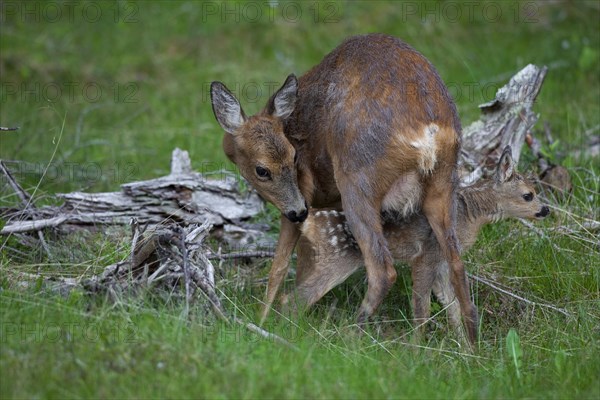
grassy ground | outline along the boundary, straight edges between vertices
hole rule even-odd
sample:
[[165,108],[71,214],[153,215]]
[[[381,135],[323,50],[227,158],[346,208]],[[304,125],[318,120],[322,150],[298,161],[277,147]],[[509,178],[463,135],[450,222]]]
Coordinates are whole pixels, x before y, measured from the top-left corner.
[[[220,325],[196,309],[192,323],[181,320],[182,304],[149,294],[131,304],[112,304],[74,292],[64,298],[51,293],[39,281],[24,287],[16,283],[16,273],[29,272],[67,276],[86,276],[128,254],[128,239],[123,233],[53,240],[54,260],[48,261],[42,253],[19,253],[15,238],[3,243],[0,258],[0,398],[131,397],[243,397],[557,398],[600,398],[600,258],[597,236],[580,226],[588,219],[599,220],[599,160],[575,157],[600,126],[600,8],[597,2],[271,2],[135,2],[27,3],[1,2],[0,49],[0,126],[20,126],[19,132],[0,132],[0,156],[40,204],[52,201],[47,195],[74,190],[116,190],[120,183],[166,174],[171,150],[176,146],[189,150],[195,168],[200,171],[230,168],[220,148],[221,132],[212,115],[207,89],[212,80],[223,80],[240,98],[247,113],[255,113],[290,72],[303,73],[348,35],[377,31],[398,35],[429,57],[453,92],[464,124],[478,117],[477,105],[491,98],[513,73],[530,63],[551,67],[535,107],[560,143],[547,151],[570,170],[575,186],[573,195],[555,206],[552,217],[538,225],[546,233],[543,238],[516,222],[505,222],[485,229],[476,245],[465,257],[470,272],[493,278],[529,298],[563,307],[573,316],[568,319],[549,309],[529,306],[477,284],[473,287],[481,317],[481,344],[476,355],[465,354],[448,335],[443,315],[420,349],[408,342],[410,275],[404,270],[368,334],[358,338],[351,326],[365,286],[360,276],[329,294],[311,313],[297,321],[273,315],[267,327],[297,345],[300,351],[289,350],[239,329]],[[266,275],[268,263],[257,266],[225,265],[221,287],[229,311],[254,320],[265,285],[254,283]],[[14,205],[17,199],[8,189],[2,189],[0,205]],[[521,358],[506,349],[515,342],[512,328],[520,340]],[[534,160],[524,155],[520,170],[534,170]],[[556,229],[567,224],[572,231]]]

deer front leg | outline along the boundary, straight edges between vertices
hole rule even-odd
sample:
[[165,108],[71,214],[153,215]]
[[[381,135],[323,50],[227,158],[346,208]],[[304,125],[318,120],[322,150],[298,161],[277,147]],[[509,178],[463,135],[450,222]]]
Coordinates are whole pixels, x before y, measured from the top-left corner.
[[397,274],[393,264],[393,259],[384,236],[380,214],[381,204],[376,202],[371,198],[367,198],[357,190],[352,190],[352,185],[348,185],[346,192],[342,192],[342,201],[348,224],[356,240],[363,255],[368,281],[367,291],[359,310],[357,320],[359,324],[364,323],[375,311],[395,281]]
[[279,289],[288,271],[290,258],[300,235],[300,230],[298,225],[291,222],[283,214],[281,217],[280,232],[274,258],[269,275],[266,298],[261,317],[260,324],[262,325],[266,319],[277,295]]

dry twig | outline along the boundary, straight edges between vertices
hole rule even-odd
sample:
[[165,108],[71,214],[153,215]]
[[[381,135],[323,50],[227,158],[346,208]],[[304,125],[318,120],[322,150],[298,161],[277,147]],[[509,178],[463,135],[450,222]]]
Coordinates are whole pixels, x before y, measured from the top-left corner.
[[[200,226],[191,226],[183,228],[178,226],[166,227],[149,232],[146,236],[138,230],[137,221],[132,221],[132,253],[128,260],[115,265],[108,266],[102,276],[95,279],[94,285],[87,284],[88,288],[105,291],[118,299],[118,293],[140,293],[140,286],[152,287],[154,291],[163,287],[171,292],[175,286],[183,283],[185,290],[185,304],[183,314],[187,319],[190,311],[190,305],[193,300],[194,288],[199,288],[206,299],[209,307],[215,317],[228,325],[235,323],[265,339],[281,344],[292,349],[297,349],[286,340],[253,324],[237,317],[229,318],[215,289],[214,267],[207,256],[207,249],[204,242],[213,226],[207,221]],[[271,256],[270,252],[247,252],[242,255],[247,258],[256,255]]]
[[210,260],[218,259],[219,260],[238,259],[251,258],[270,258],[274,257],[274,251],[253,251],[232,253],[228,253],[224,254],[220,253],[207,255],[209,256],[206,257]]
[[[18,196],[25,211],[35,214],[35,209],[32,203],[31,197],[18,183],[14,178],[2,160],[0,160],[0,168],[2,172],[6,177],[10,185]],[[52,255],[41,230],[37,229],[37,235],[41,244],[47,255],[50,260]],[[16,130],[14,129],[9,129],[3,128],[3,130]]]
[[469,278],[470,278],[491,288],[503,294],[507,295],[525,303],[532,305],[551,309],[562,314],[567,317],[572,317],[572,314],[562,308],[557,307],[553,305],[544,303],[538,303],[518,295],[508,290],[500,288],[497,284],[493,282],[478,276],[468,273]]

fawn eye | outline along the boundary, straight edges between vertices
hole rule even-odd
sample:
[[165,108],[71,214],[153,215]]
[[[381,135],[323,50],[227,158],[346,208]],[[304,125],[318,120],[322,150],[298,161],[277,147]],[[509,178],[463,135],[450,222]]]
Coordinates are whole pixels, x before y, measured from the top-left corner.
[[530,193],[525,194],[522,196],[524,200],[528,202],[532,201],[534,197],[533,193],[530,192]]
[[256,175],[260,178],[265,179],[269,179],[271,178],[271,174],[269,170],[263,167],[259,166],[257,166],[256,169]]

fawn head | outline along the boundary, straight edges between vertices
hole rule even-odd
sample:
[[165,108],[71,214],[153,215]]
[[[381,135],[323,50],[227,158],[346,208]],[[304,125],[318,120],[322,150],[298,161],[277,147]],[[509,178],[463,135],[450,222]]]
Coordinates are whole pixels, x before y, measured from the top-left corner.
[[511,146],[506,146],[502,154],[495,172],[493,180],[493,186],[497,201],[499,214],[505,217],[509,217],[533,219],[542,219],[549,215],[550,211],[548,207],[542,203],[536,194],[533,183],[528,180],[518,173],[512,155]]
[[220,82],[212,82],[211,87],[211,99],[213,111],[218,122],[225,131],[223,146],[226,155],[240,170],[241,175],[252,185],[263,198],[272,203],[292,222],[303,222],[308,214],[308,206],[298,187],[296,159],[296,150],[284,134],[284,120],[290,116],[294,110],[297,98],[298,84],[297,78],[293,74],[288,76],[282,87],[272,95],[264,109],[254,116],[247,117],[234,95]]

